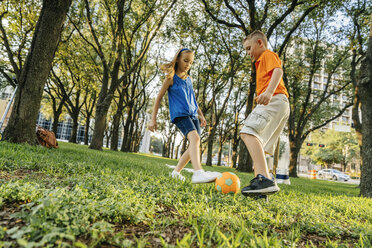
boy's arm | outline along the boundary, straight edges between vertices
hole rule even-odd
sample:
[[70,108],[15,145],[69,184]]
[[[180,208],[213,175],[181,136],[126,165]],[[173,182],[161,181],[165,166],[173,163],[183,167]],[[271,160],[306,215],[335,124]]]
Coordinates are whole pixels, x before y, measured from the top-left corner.
[[149,124],[148,123],[148,128],[150,131],[154,131],[157,129],[157,125],[156,118],[158,110],[160,106],[160,103],[164,95],[170,86],[172,85],[173,81],[172,79],[167,78],[164,82],[161,88],[155,101],[154,107],[153,109],[152,118]]
[[278,85],[283,74],[283,72],[281,68],[275,68],[273,71],[271,78],[271,79],[267,88],[264,92],[257,97],[256,96],[256,100],[257,104],[261,104],[265,105],[269,104],[274,93]]
[[198,110],[197,110],[199,118],[200,118],[200,123],[201,127],[207,126],[206,125],[206,120],[200,108],[198,106]]

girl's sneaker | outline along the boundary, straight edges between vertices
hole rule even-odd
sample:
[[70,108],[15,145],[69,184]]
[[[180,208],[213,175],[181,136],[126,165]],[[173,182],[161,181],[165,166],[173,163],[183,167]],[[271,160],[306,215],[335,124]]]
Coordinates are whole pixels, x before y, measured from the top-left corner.
[[178,172],[174,170],[172,171],[174,172],[170,173],[170,175],[171,177],[177,179],[182,180],[180,181],[185,181],[185,177],[183,176]]
[[194,184],[203,183],[207,183],[214,182],[218,176],[218,174],[216,173],[211,172],[207,172],[203,170],[197,170],[199,171],[195,171],[192,177],[192,183]]

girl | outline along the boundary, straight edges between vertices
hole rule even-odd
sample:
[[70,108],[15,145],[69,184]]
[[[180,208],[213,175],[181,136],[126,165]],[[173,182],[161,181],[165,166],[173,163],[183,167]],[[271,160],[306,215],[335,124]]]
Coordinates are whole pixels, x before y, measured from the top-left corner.
[[207,172],[202,169],[200,161],[200,124],[198,118],[199,116],[202,127],[206,126],[206,121],[204,116],[197,104],[193,88],[191,79],[188,73],[193,62],[194,58],[194,54],[190,49],[185,48],[178,50],[174,58],[170,63],[164,64],[159,68],[167,74],[164,82],[156,99],[154,107],[151,121],[148,126],[149,130],[153,131],[157,129],[156,117],[162,98],[168,89],[169,108],[171,120],[180,130],[190,143],[188,149],[184,152],[179,161],[171,176],[183,181],[186,179],[179,173],[191,159],[192,164],[194,171],[192,178],[192,183],[206,183],[215,181],[218,174],[213,172]]

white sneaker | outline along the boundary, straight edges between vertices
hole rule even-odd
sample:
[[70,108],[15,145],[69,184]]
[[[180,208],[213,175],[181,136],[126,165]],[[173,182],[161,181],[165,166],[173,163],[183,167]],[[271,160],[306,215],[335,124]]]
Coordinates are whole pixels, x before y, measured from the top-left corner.
[[177,179],[182,180],[180,181],[185,181],[185,177],[183,176],[178,172],[174,170],[172,171],[174,172],[170,173],[170,175],[171,177]]
[[217,178],[220,176],[222,176],[222,173],[214,171],[207,171],[205,172],[211,175],[213,175]]
[[195,171],[192,177],[192,183],[194,184],[203,183],[207,183],[214,182],[218,176],[217,173],[211,172],[207,172],[203,170],[197,170],[199,171]]

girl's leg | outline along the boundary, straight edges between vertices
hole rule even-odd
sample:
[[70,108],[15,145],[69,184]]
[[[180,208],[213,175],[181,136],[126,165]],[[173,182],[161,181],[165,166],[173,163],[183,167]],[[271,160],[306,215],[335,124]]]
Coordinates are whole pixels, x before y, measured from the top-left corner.
[[180,172],[187,164],[190,160],[190,151],[189,153],[190,148],[188,148],[182,155],[178,162],[177,166],[174,169],[175,171]]
[[190,143],[189,146],[188,151],[189,149],[189,157],[190,157],[193,168],[195,171],[203,169],[202,168],[200,160],[200,137],[196,130],[192,130],[194,131],[190,131],[187,135],[187,137]]

